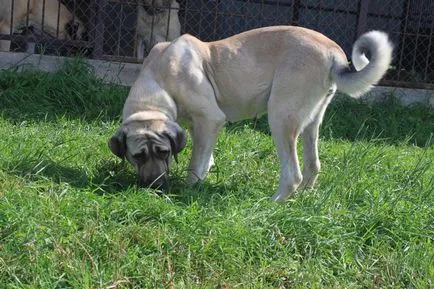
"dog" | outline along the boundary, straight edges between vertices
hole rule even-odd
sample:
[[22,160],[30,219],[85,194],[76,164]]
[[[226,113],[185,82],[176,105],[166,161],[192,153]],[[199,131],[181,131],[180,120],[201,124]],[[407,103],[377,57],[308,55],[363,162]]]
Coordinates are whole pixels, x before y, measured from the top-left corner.
[[[66,40],[81,39],[85,32],[85,25],[76,17],[62,4],[55,0],[47,0],[43,1],[35,0],[13,0],[13,19],[11,16],[12,4],[12,0],[0,0],[0,30],[0,34],[10,34],[10,27],[12,22],[12,33],[16,30],[22,27],[32,27],[32,30],[40,33],[43,32],[51,36]],[[0,40],[0,51],[10,51],[10,40]],[[28,25],[26,24],[28,18]],[[45,10],[44,8],[45,1]]]
[[[166,42],[155,45],[144,62],[140,74],[131,88],[123,109],[123,124],[109,141],[108,146],[115,155],[122,158],[126,157],[135,167],[142,185],[157,186],[165,183],[172,156],[178,155],[185,145],[186,134],[177,122],[182,119],[189,128],[192,139],[192,155],[188,169],[187,182],[194,183],[205,178],[213,162],[213,150],[219,132],[228,120],[232,122],[255,117],[268,111],[268,120],[280,162],[280,176],[279,187],[272,199],[283,203],[300,186],[313,187],[320,169],[317,146],[319,128],[326,109],[337,89],[353,97],[358,97],[367,91],[383,77],[391,62],[393,47],[386,33],[378,31],[367,32],[359,37],[354,44],[352,52],[352,62],[355,70],[351,68],[344,52],[338,44],[318,32],[304,28],[289,26],[275,26],[251,30],[225,39],[213,42],[203,42],[187,33],[170,43]],[[301,172],[297,155],[297,139],[301,133],[304,144],[304,168]]]
[[137,14],[136,43],[136,53],[138,59],[143,59],[145,50],[148,51],[157,43],[161,42],[172,41],[181,35],[181,27],[178,15],[179,7],[180,7],[177,1],[171,0],[137,0],[138,13]]

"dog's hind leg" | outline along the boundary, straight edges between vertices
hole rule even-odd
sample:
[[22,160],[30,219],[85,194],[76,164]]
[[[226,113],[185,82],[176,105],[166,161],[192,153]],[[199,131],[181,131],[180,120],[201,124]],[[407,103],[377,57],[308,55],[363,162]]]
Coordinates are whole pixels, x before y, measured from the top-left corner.
[[269,107],[269,112],[268,114],[270,127],[275,144],[276,145],[281,167],[280,170],[280,178],[278,192],[271,198],[276,201],[281,202],[286,200],[298,187],[302,180],[302,175],[300,170],[297,152],[297,141],[300,130],[300,123],[295,114],[288,114],[288,110],[284,115],[280,109],[274,109]]
[[322,122],[323,117],[327,107],[329,103],[332,98],[335,91],[333,91],[324,97],[319,105],[318,110],[312,121],[305,127],[302,134],[303,142],[303,160],[304,164],[303,171],[303,179],[301,187],[311,188],[314,186],[320,170],[320,163],[318,151],[318,144],[319,128]]

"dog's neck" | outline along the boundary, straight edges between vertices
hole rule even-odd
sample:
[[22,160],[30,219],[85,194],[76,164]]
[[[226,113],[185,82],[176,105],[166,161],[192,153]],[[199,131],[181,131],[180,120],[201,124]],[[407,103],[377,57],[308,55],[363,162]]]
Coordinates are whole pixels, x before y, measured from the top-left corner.
[[131,114],[130,116],[123,120],[122,124],[125,125],[132,122],[137,121],[158,120],[162,120],[164,121],[169,120],[169,117],[164,113],[160,111],[154,110],[145,110],[147,111],[142,111]]
[[146,70],[141,72],[138,78],[129,93],[129,95],[125,103],[123,113],[123,123],[130,119],[141,120],[166,120],[175,121],[177,118],[177,108],[175,103],[166,91],[154,80],[154,76],[151,74],[147,74]]

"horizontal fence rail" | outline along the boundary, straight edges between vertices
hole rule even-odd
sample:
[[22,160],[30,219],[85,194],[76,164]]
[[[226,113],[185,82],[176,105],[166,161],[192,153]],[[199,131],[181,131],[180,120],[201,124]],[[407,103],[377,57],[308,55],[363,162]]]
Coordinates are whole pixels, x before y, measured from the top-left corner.
[[389,34],[395,47],[393,64],[381,84],[395,86],[434,89],[434,0],[386,0],[380,1],[364,0],[213,0],[141,0],[3,0],[0,9],[0,50],[54,55],[79,56],[90,58],[140,63],[155,43],[172,40],[184,33],[189,33],[206,42],[224,38],[254,28],[275,25],[297,25],[317,30],[337,42],[350,57],[352,45],[358,36],[369,30],[383,30]]

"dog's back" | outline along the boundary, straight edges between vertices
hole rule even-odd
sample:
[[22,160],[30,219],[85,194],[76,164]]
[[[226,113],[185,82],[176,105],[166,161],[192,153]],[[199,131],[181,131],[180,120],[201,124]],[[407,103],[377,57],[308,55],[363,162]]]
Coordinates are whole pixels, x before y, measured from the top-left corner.
[[[369,90],[371,86],[377,83],[387,70],[391,61],[393,47],[385,33],[377,31],[372,31],[364,34],[355,42],[351,58],[357,71],[351,71],[347,57],[341,47],[335,42],[318,32],[306,28],[291,26],[275,26],[251,30],[219,41],[199,44],[210,51],[210,60],[213,68],[210,72],[219,86],[229,90],[227,97],[234,94],[238,97],[256,94],[250,89],[260,86],[264,83],[271,83],[273,78],[280,74],[287,75],[288,81],[297,86],[308,87],[314,85],[327,89],[335,83],[341,91],[356,97]],[[370,55],[370,60],[366,58],[365,54]]]
[[[390,61],[392,47],[387,43],[387,36],[380,35],[376,38],[371,39],[368,33],[360,38],[372,55],[371,61],[365,68],[351,73],[346,55],[339,45],[320,33],[305,28],[290,26],[275,26],[251,30],[225,39],[213,42],[203,42],[190,35],[184,35],[172,42],[166,52],[161,55],[161,62],[167,61],[167,67],[185,67],[185,71],[176,72],[180,75],[188,75],[195,69],[202,71],[209,79],[213,86],[218,103],[230,121],[253,117],[259,113],[266,111],[269,97],[273,89],[275,93],[282,89],[288,94],[299,96],[309,95],[309,99],[326,95],[332,86],[337,85],[338,89],[351,95],[357,96],[366,91],[382,77],[387,69]],[[358,47],[353,55],[353,60],[358,58]],[[275,87],[275,83],[286,84],[281,88]],[[382,50],[382,55],[378,54],[378,49]],[[171,63],[175,60],[177,64]],[[285,90],[290,87],[290,91]]]
[[[289,87],[299,87],[324,90],[328,90],[331,85],[331,81],[329,77],[331,68],[333,64],[333,59],[337,58],[346,63],[346,55],[335,42],[317,32],[299,27],[284,26],[255,29],[220,41],[206,44],[210,52],[210,62],[213,68],[206,70],[215,83],[214,87],[225,88],[219,90],[217,96],[220,101],[220,105],[228,111],[235,108],[239,116],[238,106],[246,109],[245,114],[252,118],[259,111],[265,111],[273,83],[273,79],[283,78]],[[234,101],[240,104],[234,105]],[[251,103],[247,107],[245,103]]]

